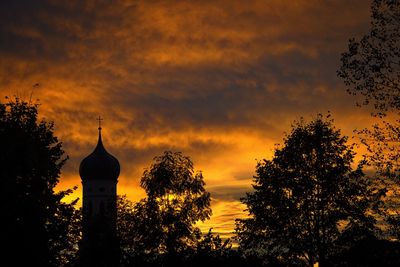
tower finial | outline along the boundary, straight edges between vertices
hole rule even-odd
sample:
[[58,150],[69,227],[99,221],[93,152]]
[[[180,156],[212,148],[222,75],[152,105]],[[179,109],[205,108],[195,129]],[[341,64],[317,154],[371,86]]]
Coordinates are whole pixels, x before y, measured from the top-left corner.
[[99,124],[98,130],[101,131],[102,129],[101,124],[101,120],[102,122],[103,118],[102,119],[100,115],[97,119]]

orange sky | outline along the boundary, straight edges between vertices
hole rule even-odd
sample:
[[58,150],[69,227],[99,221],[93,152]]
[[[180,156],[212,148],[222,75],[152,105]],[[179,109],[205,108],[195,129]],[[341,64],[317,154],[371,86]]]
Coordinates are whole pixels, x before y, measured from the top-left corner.
[[[97,139],[97,115],[103,116],[103,133],[105,148],[119,159],[122,168],[118,191],[135,201],[145,195],[138,185],[143,170],[151,164],[152,158],[166,150],[181,151],[193,159],[196,170],[202,170],[208,189],[212,194],[213,216],[202,228],[214,227],[216,232],[227,233],[233,231],[234,219],[244,215],[239,198],[249,191],[257,159],[270,158],[275,144],[281,142],[285,131],[289,131],[292,121],[303,116],[308,120],[320,112],[331,111],[337,125],[346,135],[352,135],[353,129],[368,126],[371,120],[368,110],[355,107],[355,99],[346,93],[342,82],[335,76],[340,62],[340,53],[346,50],[348,38],[361,36],[369,27],[369,1],[329,0],[209,1],[110,1],[4,0],[0,5],[0,95],[16,95],[28,99],[33,89],[33,99],[40,99],[42,117],[55,121],[57,134],[70,158],[63,171],[59,189],[80,185],[78,170],[80,161],[93,150]],[[75,196],[82,194],[80,186]]]

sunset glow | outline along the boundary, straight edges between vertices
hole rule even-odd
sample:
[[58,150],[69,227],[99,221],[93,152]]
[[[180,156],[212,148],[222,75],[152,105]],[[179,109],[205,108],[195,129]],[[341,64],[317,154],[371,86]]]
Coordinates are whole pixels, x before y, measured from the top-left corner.
[[121,170],[118,185],[118,193],[127,195],[130,200],[136,201],[146,196],[139,183],[143,171],[152,164],[152,159],[166,150],[179,151],[193,159],[195,171],[202,171],[207,189],[211,194],[213,214],[210,220],[199,224],[205,232],[210,228],[224,236],[229,236],[234,229],[235,219],[247,215],[239,199],[251,190],[252,179],[257,161],[272,157],[275,145],[280,143],[294,120],[304,117],[308,121],[320,113],[332,112],[336,127],[351,137],[354,129],[371,125],[370,109],[355,107],[355,99],[347,94],[342,81],[335,75],[340,63],[340,55],[346,48],[349,37],[362,35],[369,27],[370,1],[328,1],[312,0],[284,1],[280,0],[258,1],[58,1],[48,0],[43,1],[26,1],[25,5],[9,3],[0,12],[0,95],[40,100],[40,116],[55,122],[56,134],[62,142],[69,159],[63,171],[58,190],[79,186],[71,199],[81,197],[82,191],[78,170],[80,161],[93,150],[97,142],[97,116],[102,115],[103,139],[105,148],[120,160]]

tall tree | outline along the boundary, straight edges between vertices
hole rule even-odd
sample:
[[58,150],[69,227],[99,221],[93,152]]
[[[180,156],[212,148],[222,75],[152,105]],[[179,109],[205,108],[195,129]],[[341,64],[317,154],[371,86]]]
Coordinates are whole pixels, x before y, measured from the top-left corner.
[[354,228],[373,229],[374,219],[366,215],[367,211],[375,201],[376,197],[362,171],[362,164],[356,170],[352,169],[354,153],[347,143],[347,137],[341,135],[340,131],[334,128],[331,120],[325,120],[320,114],[316,119],[307,124],[303,121],[297,122],[293,125],[291,132],[284,140],[284,145],[276,149],[272,160],[263,160],[257,164],[253,187],[255,192],[248,193],[242,200],[246,206],[251,218],[238,220],[236,229],[241,250],[248,254],[255,253],[268,259],[284,259],[290,264],[304,264],[305,259],[309,267],[318,261],[320,266],[324,266],[329,255],[334,249],[333,245],[344,232]]
[[62,145],[54,135],[54,123],[43,120],[38,121],[38,105],[29,103],[16,98],[0,104],[0,186],[2,190],[0,204],[2,227],[1,239],[3,243],[2,254],[2,262],[8,262],[13,266],[62,266],[70,260],[75,248],[75,235],[72,229],[76,229],[73,225],[77,214],[73,206],[75,203],[66,204],[61,201],[64,196],[70,194],[72,190],[63,191],[57,193],[53,191],[59,180],[61,169],[67,159],[64,155]]
[[133,211],[135,220],[132,235],[134,236],[133,245],[137,251],[142,251],[142,253],[163,255],[167,257],[174,257],[182,253],[186,250],[194,247],[199,236],[200,230],[195,226],[195,222],[207,220],[211,215],[210,200],[210,195],[204,188],[205,183],[201,172],[195,173],[191,159],[179,152],[166,151],[163,155],[154,158],[154,162],[149,169],[145,170],[141,179],[141,185],[147,193],[147,197],[135,204]]
[[[400,121],[399,117],[400,111],[400,0],[373,0],[371,7],[371,29],[358,41],[353,38],[349,41],[348,51],[342,54],[341,60],[342,64],[337,74],[345,81],[348,92],[354,95],[360,95],[364,105],[373,104],[374,110],[371,115],[384,119],[378,121],[372,128],[359,131],[361,141],[367,148],[368,152],[366,156],[370,164],[377,169],[377,182],[387,187],[393,197],[388,197],[386,201],[388,214],[390,214],[388,221],[393,222],[399,221],[400,216],[398,198],[400,194],[398,185],[400,178]],[[394,213],[396,217],[391,217]]]

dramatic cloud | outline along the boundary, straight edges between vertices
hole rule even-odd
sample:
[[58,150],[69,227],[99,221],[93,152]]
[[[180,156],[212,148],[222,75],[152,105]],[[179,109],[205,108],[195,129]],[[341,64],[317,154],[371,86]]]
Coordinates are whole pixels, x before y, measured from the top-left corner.
[[97,141],[97,127],[95,118],[99,115],[104,117],[103,130],[105,147],[121,161],[122,169],[118,192],[136,200],[145,195],[138,185],[144,168],[149,167],[153,157],[169,149],[183,152],[194,160],[195,168],[202,171],[213,198],[214,217],[203,228],[213,226],[226,233],[233,230],[234,218],[244,215],[238,198],[251,188],[251,182],[257,160],[271,157],[275,144],[281,142],[292,121],[302,116],[310,118],[320,112],[331,111],[339,128],[346,134],[351,135],[354,128],[369,125],[368,110],[357,109],[352,98],[346,94],[341,81],[336,76],[340,55],[346,48],[348,39],[353,36],[359,36],[369,28],[369,1],[359,0],[322,1],[318,0],[286,1],[278,0],[260,1],[184,1],[72,0],[68,1],[46,0],[3,0],[0,9],[0,95],[17,95],[23,98],[40,98],[42,115],[56,123],[57,133],[71,159],[64,169],[60,189],[80,184],[78,169],[81,159],[91,152]]

